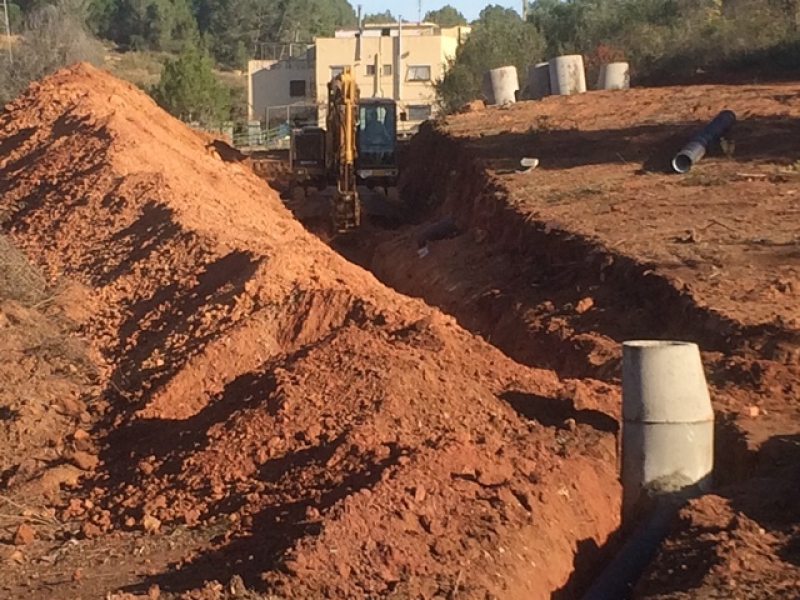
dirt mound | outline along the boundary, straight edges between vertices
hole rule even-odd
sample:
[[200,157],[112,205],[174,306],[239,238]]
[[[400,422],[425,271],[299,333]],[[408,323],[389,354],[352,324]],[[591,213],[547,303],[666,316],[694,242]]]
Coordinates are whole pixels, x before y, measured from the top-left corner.
[[637,586],[634,597],[643,599],[740,597],[745,598],[777,598],[796,599],[800,593],[800,507],[800,492],[797,485],[799,436],[775,436],[761,449],[762,470],[757,477],[742,484],[722,489],[718,493],[692,501],[680,514],[679,522],[657,559]]
[[600,557],[596,549],[616,526],[618,496],[614,470],[615,420],[593,409],[599,396],[615,392],[597,383],[567,390],[553,373],[519,366],[423,303],[400,297],[308,235],[284,208],[274,192],[242,164],[226,161],[198,135],[164,113],[139,90],[91,67],[77,64],[32,86],[0,115],[0,210],[10,213],[9,234],[49,278],[70,277],[93,291],[80,329],[102,357],[93,437],[99,460],[82,496],[61,507],[61,518],[83,520],[83,535],[97,538],[112,530],[147,530],[157,535],[188,527],[218,528],[219,536],[200,553],[146,580],[172,592],[201,588],[207,579],[227,581],[235,575],[294,597],[433,596],[459,593],[467,597],[544,598],[560,587],[567,594],[579,581],[569,578],[575,560],[588,567]]

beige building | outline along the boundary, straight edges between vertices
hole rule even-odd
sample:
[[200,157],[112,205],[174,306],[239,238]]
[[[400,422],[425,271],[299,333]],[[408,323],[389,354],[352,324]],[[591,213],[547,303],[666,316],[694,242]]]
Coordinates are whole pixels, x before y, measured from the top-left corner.
[[263,119],[268,109],[277,116],[285,111],[274,107],[289,105],[317,104],[319,124],[324,124],[327,98],[327,83],[347,65],[354,70],[362,97],[370,96],[391,98],[397,101],[401,120],[397,129],[414,129],[421,122],[436,115],[434,82],[443,75],[449,60],[454,57],[458,46],[469,32],[469,27],[442,28],[430,23],[409,23],[366,24],[360,29],[338,30],[332,38],[317,38],[313,47],[302,57],[278,61],[250,61],[248,83],[252,119]]

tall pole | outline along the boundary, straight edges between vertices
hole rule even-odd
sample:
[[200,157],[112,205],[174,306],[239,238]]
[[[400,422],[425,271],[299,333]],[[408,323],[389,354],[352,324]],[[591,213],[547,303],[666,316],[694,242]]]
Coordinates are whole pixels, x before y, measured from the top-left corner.
[[9,62],[13,61],[12,50],[12,41],[10,27],[10,22],[8,12],[8,5],[7,0],[2,0],[3,4],[3,13],[4,19],[5,31],[7,38]]
[[527,20],[527,14],[528,0],[522,0],[522,10],[521,15],[523,20]]

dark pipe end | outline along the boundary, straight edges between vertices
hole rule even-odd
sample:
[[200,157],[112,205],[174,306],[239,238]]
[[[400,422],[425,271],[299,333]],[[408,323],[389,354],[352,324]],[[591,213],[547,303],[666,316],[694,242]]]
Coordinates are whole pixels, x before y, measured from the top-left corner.
[[672,167],[675,172],[681,174],[688,172],[691,168],[693,163],[691,157],[684,153],[678,153],[674,158],[672,162]]

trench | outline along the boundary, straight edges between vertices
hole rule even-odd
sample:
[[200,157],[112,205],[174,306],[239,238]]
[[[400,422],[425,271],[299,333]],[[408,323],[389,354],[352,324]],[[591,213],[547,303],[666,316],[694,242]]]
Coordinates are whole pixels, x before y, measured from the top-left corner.
[[[562,380],[595,380],[609,386],[609,401],[599,410],[619,421],[620,343],[627,339],[681,339],[698,343],[703,350],[710,385],[729,374],[731,356],[768,359],[776,340],[782,340],[784,333],[765,327],[746,327],[696,303],[690,295],[644,265],[569,230],[533,219],[517,209],[503,186],[458,142],[431,128],[425,128],[412,141],[405,158],[399,192],[406,205],[405,223],[379,218],[368,219],[357,233],[336,237],[327,236],[325,219],[301,219],[307,227],[348,260],[365,268],[398,293],[418,298],[454,317],[462,327],[489,342],[518,363],[555,371]],[[751,477],[758,465],[758,452],[748,445],[746,435],[731,414],[721,414],[716,419],[714,486],[734,485]],[[572,576],[562,588],[553,592],[552,599],[580,598],[620,549],[631,531],[610,531],[604,545],[577,543]],[[427,255],[419,256],[420,240],[438,231],[450,234],[429,242]]]

